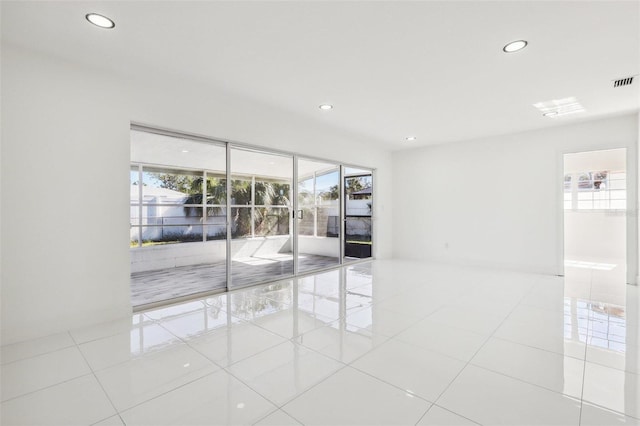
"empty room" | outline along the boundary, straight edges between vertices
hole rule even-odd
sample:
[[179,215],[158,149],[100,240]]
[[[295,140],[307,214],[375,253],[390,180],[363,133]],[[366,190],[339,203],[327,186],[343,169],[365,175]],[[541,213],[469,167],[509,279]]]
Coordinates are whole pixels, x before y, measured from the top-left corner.
[[32,1],[1,0],[0,246],[0,425],[640,425],[640,318],[639,269],[640,5],[639,1],[328,1]]

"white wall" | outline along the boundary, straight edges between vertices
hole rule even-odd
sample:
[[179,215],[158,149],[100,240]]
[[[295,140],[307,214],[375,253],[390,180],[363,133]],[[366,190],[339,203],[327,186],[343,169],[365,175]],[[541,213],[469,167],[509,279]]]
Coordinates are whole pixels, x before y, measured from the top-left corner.
[[566,210],[564,214],[564,255],[566,259],[590,261],[624,260],[626,256],[626,226],[627,218],[624,212],[610,211]]
[[[637,159],[638,115],[634,114],[575,124],[570,124],[548,129],[396,152],[393,157],[394,211],[394,257],[424,259],[450,263],[486,265],[552,274],[562,273],[562,205],[563,153],[626,147],[628,160],[629,206],[636,206]],[[629,276],[635,279],[637,264],[637,225],[635,210],[631,210],[627,216],[627,246]]]
[[388,257],[391,253],[391,163],[388,153],[374,147],[363,138],[331,127],[329,123],[302,118],[291,112],[215,89],[193,85],[188,81],[159,79],[153,71],[143,80],[135,80],[90,69],[8,45],[2,44],[2,151],[1,155],[2,225],[2,343],[8,343],[40,336],[85,324],[90,324],[125,316],[131,311],[129,296],[129,130],[131,121],[228,140],[237,141],[377,168],[375,221],[376,257]]
[[604,170],[611,171],[626,171],[626,151],[623,149],[610,149],[608,150],[588,151],[568,154],[564,156],[564,172],[565,174]]
[[298,250],[300,255],[308,254],[332,257],[340,257],[340,238],[331,237],[299,236],[298,242],[299,246]]

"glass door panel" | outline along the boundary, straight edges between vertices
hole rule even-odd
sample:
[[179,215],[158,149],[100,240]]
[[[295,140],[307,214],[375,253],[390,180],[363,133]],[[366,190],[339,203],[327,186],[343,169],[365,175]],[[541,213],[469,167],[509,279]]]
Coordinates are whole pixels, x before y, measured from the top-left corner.
[[320,162],[298,158],[298,210],[296,214],[297,227],[298,257],[298,272],[302,273],[323,268],[340,265],[340,167],[334,164]]
[[231,280],[229,288],[236,288],[292,276],[294,271],[293,267],[291,203],[292,195],[293,157],[233,147],[230,151],[231,173],[231,192],[230,196],[231,216]]
[[226,147],[222,145],[132,129],[131,134],[130,207],[130,218],[131,300],[134,307],[171,300],[180,297],[227,288],[226,249]]
[[344,172],[344,188],[345,198],[344,202],[345,214],[344,229],[345,235],[344,250],[345,262],[372,257],[372,219],[373,197],[373,178],[371,170],[345,167]]

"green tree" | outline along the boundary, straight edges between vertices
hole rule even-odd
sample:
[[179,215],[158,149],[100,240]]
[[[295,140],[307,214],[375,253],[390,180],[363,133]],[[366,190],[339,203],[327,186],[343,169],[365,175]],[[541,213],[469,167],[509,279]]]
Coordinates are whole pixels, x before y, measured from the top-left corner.
[[[160,187],[169,189],[183,193],[189,196],[184,200],[186,216],[202,216],[202,207],[190,206],[187,205],[199,204],[203,204],[203,175],[195,175],[158,173],[150,174],[160,183]],[[208,176],[206,184],[206,204],[226,204],[226,178]],[[208,207],[208,214],[213,214],[220,211],[220,207]]]
[[339,185],[334,185],[330,187],[328,191],[323,191],[325,192],[320,193],[320,198],[326,201],[331,200],[335,200],[339,199]]
[[[206,204],[226,205],[226,178],[207,176],[206,191],[203,195],[203,175],[196,175],[161,173],[152,173],[153,178],[159,183],[159,187],[166,188],[186,194],[184,210],[186,216],[202,217],[203,197],[206,193]],[[231,201],[232,205],[246,205],[248,208],[234,208],[232,212],[232,236],[241,237],[251,235],[251,211],[250,207],[252,203],[251,180],[245,179],[233,179],[232,184]],[[255,207],[254,212],[256,234],[263,235],[270,235],[275,231],[281,234],[288,234],[289,222],[289,209],[277,209],[277,214],[267,208],[261,208]],[[255,181],[255,205],[270,205],[290,206],[290,184],[266,181]],[[212,215],[221,212],[221,207],[207,207],[207,214]]]

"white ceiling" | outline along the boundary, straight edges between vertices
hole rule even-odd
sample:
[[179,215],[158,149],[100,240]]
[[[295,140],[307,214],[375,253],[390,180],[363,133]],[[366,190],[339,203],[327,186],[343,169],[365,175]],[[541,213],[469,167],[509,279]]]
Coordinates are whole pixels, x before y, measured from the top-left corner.
[[[2,2],[2,41],[43,51],[66,59],[139,76],[151,73],[183,78],[213,88],[217,88],[316,119],[328,126],[344,129],[394,149],[516,132],[633,111],[640,107],[640,80],[629,87],[613,89],[611,80],[640,73],[640,1],[520,1],[372,2],[308,1],[286,2],[208,1]],[[587,112],[556,119],[542,117],[532,103],[575,96]],[[84,15],[89,12],[103,13],[116,21],[115,30],[101,30],[85,22]],[[526,38],[530,45],[520,53],[504,54],[501,49],[508,41]],[[319,111],[318,104],[331,103],[336,107],[331,111]],[[409,134],[418,136],[415,142],[404,141]]]

